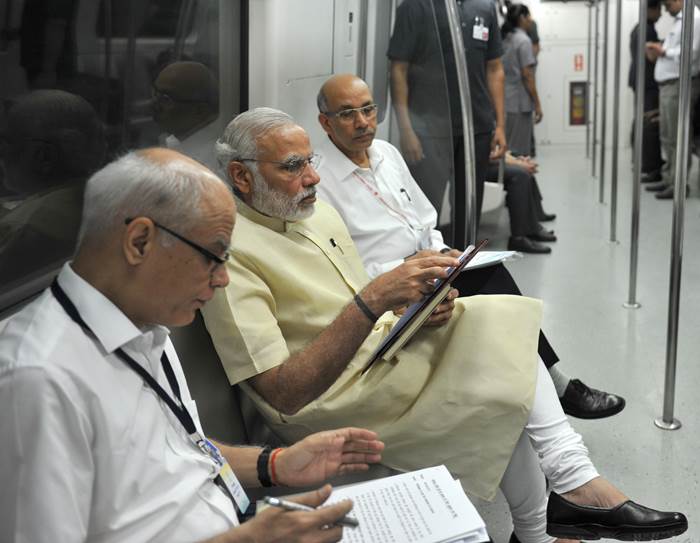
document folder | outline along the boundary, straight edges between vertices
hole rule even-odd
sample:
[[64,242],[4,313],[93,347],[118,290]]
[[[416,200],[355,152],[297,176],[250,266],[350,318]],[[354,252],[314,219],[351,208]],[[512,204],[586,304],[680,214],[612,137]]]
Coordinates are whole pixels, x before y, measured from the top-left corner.
[[434,290],[418,302],[409,306],[404,314],[394,326],[372,355],[368,363],[362,371],[362,374],[366,373],[378,359],[390,360],[406,344],[439,304],[444,300],[451,288],[451,284],[465,267],[488,242],[485,238],[476,247],[470,246],[458,257],[459,265],[448,269],[448,274],[446,278],[436,280]]

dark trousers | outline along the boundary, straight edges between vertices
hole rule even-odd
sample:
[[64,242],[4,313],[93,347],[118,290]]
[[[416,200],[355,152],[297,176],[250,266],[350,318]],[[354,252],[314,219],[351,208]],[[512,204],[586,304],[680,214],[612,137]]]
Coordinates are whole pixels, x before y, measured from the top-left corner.
[[[466,187],[466,179],[464,165],[464,142],[463,135],[454,136],[455,184],[455,224],[458,225],[453,246],[458,247],[466,247],[466,240],[460,230],[459,225],[465,225],[467,220],[465,203]],[[492,134],[474,134],[475,173],[477,204],[477,213],[476,224],[478,230],[483,199],[484,185],[487,174]]]
[[[501,294],[522,295],[512,276],[503,265],[494,265],[461,273],[453,283],[453,287],[457,289],[462,296]],[[548,369],[560,360],[543,333],[540,330],[538,348],[538,353]]]
[[[538,219],[538,212],[541,206],[541,196],[534,177],[521,167],[505,164],[504,169],[504,187],[507,192],[506,201],[510,222],[511,235],[515,237],[520,236],[525,236],[537,233],[540,227]],[[498,181],[499,162],[489,162],[486,180],[493,182]]]
[[[659,93],[658,89],[646,89],[644,99],[644,111],[645,115],[643,119],[642,134],[642,173],[652,173],[657,172],[662,168],[663,164],[661,152],[660,134],[659,113]],[[632,125],[631,142],[634,147],[635,120]]]

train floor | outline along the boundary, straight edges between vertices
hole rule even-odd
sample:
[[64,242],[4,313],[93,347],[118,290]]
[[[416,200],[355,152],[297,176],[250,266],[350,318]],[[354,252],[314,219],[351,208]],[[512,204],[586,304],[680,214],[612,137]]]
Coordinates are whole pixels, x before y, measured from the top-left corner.
[[[675,400],[675,416],[683,423],[680,431],[659,430],[652,421],[662,414],[666,355],[673,200],[656,200],[651,192],[642,191],[641,200],[637,293],[638,309],[625,309],[622,304],[628,299],[632,186],[628,151],[620,156],[619,187],[616,242],[610,242],[610,173],[606,179],[604,204],[599,204],[599,179],[591,177],[591,164],[581,147],[548,146],[537,150],[542,173],[538,174],[546,211],[557,213],[556,221],[549,223],[559,237],[550,255],[528,255],[507,265],[525,294],[545,300],[543,328],[560,357],[560,369],[592,386],[623,395],[628,402],[624,411],[616,416],[598,421],[571,420],[575,429],[582,434],[598,471],[636,501],[656,508],[683,511],[689,518],[689,531],[673,540],[679,543],[700,542],[700,468],[697,461],[700,448],[700,410],[697,403],[700,378],[700,213],[697,165],[691,170],[691,193],[686,203]],[[507,543],[512,528],[505,501],[501,495],[494,504],[478,504],[496,543]],[[478,236],[492,239],[491,248],[506,247],[509,223],[505,209],[485,218]]]

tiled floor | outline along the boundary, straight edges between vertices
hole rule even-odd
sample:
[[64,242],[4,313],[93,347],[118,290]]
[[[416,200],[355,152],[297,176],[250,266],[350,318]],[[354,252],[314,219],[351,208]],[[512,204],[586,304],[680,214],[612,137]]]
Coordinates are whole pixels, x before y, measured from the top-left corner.
[[[675,414],[684,426],[674,433],[657,429],[652,420],[662,413],[668,310],[672,209],[673,201],[658,201],[648,192],[642,191],[637,299],[643,307],[635,310],[621,307],[628,295],[630,242],[631,182],[628,154],[621,155],[616,243],[610,242],[610,175],[606,180],[605,204],[598,204],[598,181],[590,176],[590,162],[584,158],[583,148],[543,147],[539,151],[541,173],[538,177],[548,212],[557,212],[557,220],[550,224],[559,237],[550,256],[528,255],[507,265],[525,293],[545,300],[544,329],[561,358],[561,369],[595,387],[619,393],[627,399],[627,407],[620,415],[600,421],[572,420],[575,428],[583,435],[597,469],[636,501],[653,507],[684,511],[689,518],[690,530],[673,540],[679,543],[700,543],[700,470],[698,462],[700,447],[700,419],[696,396],[700,381],[700,292],[700,202],[695,168],[691,174],[691,197],[687,199],[680,314]],[[503,497],[493,504],[481,507],[496,543],[507,543],[511,527]],[[506,246],[508,229],[507,213],[486,218],[479,236],[492,239],[492,248]]]

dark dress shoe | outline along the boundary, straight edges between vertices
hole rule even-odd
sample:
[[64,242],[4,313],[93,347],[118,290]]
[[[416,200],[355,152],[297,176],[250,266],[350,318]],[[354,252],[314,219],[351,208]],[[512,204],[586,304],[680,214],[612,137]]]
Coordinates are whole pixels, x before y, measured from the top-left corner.
[[551,252],[551,248],[536,242],[524,236],[517,236],[515,237],[510,237],[508,243],[508,249],[525,253],[542,254],[547,254]]
[[538,216],[538,220],[541,222],[547,222],[556,219],[556,214],[552,213],[547,213],[543,212]]
[[[667,188],[662,191],[657,193],[655,196],[658,199],[673,199],[674,195],[674,187],[672,186],[668,186]],[[689,194],[689,188],[686,184],[686,198]]]
[[670,185],[664,182],[658,182],[660,183],[655,183],[651,184],[651,183],[646,187],[645,188],[646,191],[653,192],[659,192],[667,189]]
[[647,173],[642,173],[640,181],[643,183],[654,183],[658,182],[662,180],[662,175],[657,169],[656,171]]
[[616,414],[623,410],[625,406],[625,401],[622,397],[589,387],[578,379],[571,379],[560,401],[563,409],[566,414],[574,417],[585,419],[596,419],[608,417]]
[[540,229],[536,233],[527,235],[528,238],[534,241],[543,242],[553,242],[557,240],[557,238],[553,231],[546,229],[540,225]]
[[669,538],[684,533],[688,527],[687,518],[682,513],[656,511],[629,500],[611,509],[575,505],[552,492],[549,497],[547,509],[547,534],[553,537],[576,539],[597,540],[601,538],[608,538],[629,541],[645,541]]

